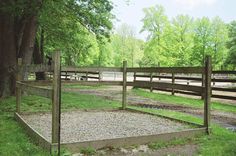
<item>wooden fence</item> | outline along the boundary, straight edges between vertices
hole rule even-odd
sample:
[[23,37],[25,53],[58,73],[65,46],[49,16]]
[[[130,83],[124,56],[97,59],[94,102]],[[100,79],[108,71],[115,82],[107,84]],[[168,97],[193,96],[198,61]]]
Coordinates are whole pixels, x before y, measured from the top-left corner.
[[[162,73],[166,74],[168,73],[164,71],[158,72],[151,72],[147,74],[142,72],[137,72],[137,70],[134,74],[134,80],[136,80],[139,78],[146,78],[150,80],[150,82],[155,81],[160,81],[164,79],[167,80],[171,80],[171,83],[175,83],[177,79],[178,80],[181,80],[181,81],[181,83],[187,83],[188,86],[190,83],[190,81],[195,83],[196,82],[200,83],[203,85],[205,84],[201,82],[205,81],[202,79],[202,75],[201,74],[200,76],[198,72],[198,78],[197,76],[191,77],[193,76],[180,75],[182,76],[175,76],[175,73],[169,73],[172,75],[161,75]],[[236,88],[229,88],[215,87],[215,82],[222,83],[236,83],[236,78],[216,78],[215,75],[223,75],[221,74],[228,75],[236,75],[236,71],[212,71],[211,80],[213,82],[212,85],[212,91],[232,92],[234,93],[236,92]],[[186,91],[188,92],[181,90],[174,90],[166,88],[162,88],[158,86],[157,87],[151,88],[150,89],[151,93],[154,90],[167,92],[171,92],[173,96],[175,93],[179,93],[189,95],[201,96],[202,95],[197,92],[193,91]],[[212,93],[211,97],[215,98],[231,100],[236,100],[236,96],[219,95],[219,94]],[[191,68],[188,68],[188,70],[191,70]],[[144,88],[148,88],[146,87],[141,87]],[[187,74],[186,71],[185,74]],[[192,73],[190,72],[189,72],[190,74]],[[182,81],[182,80],[186,80],[184,81]]]
[[[134,82],[136,82],[140,79],[146,79],[145,82],[149,81],[150,82],[164,82],[161,80],[167,80],[174,85],[177,81],[181,81],[181,84],[185,83],[189,86],[190,83],[199,83],[198,85],[204,86],[204,76],[203,72],[204,68],[198,67],[174,67],[170,68],[166,67],[151,67],[147,68],[127,68],[127,73],[133,73]],[[123,68],[107,67],[103,68],[93,67],[63,67],[61,73],[62,79],[67,80],[79,80],[79,77],[86,81],[89,79],[90,82],[79,82],[85,84],[92,84],[92,83],[96,84],[97,82],[92,81],[95,80],[102,81],[102,76],[101,76],[103,72],[112,72],[116,73],[118,72],[123,73]],[[211,97],[215,98],[231,100],[236,100],[236,96],[232,95],[227,95],[227,93],[236,93],[236,88],[230,87],[232,88],[220,87],[215,86],[215,83],[236,83],[236,78],[219,78],[220,75],[236,76],[236,71],[212,71],[211,79],[212,85],[211,90],[212,88],[212,93]],[[134,86],[138,83],[133,83],[134,87],[141,88],[150,89],[151,93],[154,90],[160,91],[169,92],[173,95],[177,93],[196,96],[201,96],[203,100],[202,93],[197,92],[193,90],[177,89],[171,88],[161,87],[161,85],[157,85],[159,83],[153,83],[157,86],[149,87],[145,86],[138,84],[140,85]],[[121,84],[121,82],[110,82],[104,81],[100,83],[106,85],[114,85]],[[214,92],[219,91],[224,93],[218,94]]]
[[[22,60],[18,58],[18,69],[16,85],[16,113],[19,114],[21,113],[21,97],[22,91],[27,92],[27,93],[51,99],[52,101],[52,136],[51,141],[52,143],[56,143],[60,142],[60,112],[61,91],[60,72],[61,71],[60,66],[60,54],[61,53],[57,52],[53,54],[53,63],[51,66],[45,65],[40,65],[22,66]],[[27,73],[34,72],[32,73],[41,72],[53,72],[52,88],[48,88],[36,86],[26,81],[22,81],[23,76],[23,72],[27,71]],[[39,139],[44,140],[44,137]]]
[[[123,76],[123,81],[102,81],[100,78],[100,81],[79,81],[77,80],[69,81],[70,83],[87,84],[92,84],[113,85],[122,86],[123,89],[122,94],[122,109],[127,109],[126,105],[127,103],[127,86],[147,88],[153,89],[157,88],[165,90],[171,90],[172,94],[178,91],[193,92],[200,95],[204,98],[204,126],[209,133],[210,110],[211,88],[211,77],[212,73],[211,64],[211,58],[207,56],[206,62],[204,67],[176,67],[168,68],[164,67],[150,68],[128,68],[125,60],[122,68],[106,67],[108,68],[86,68],[64,67],[61,70],[60,63],[60,53],[56,52],[53,56],[53,62],[51,66],[44,65],[22,66],[22,62],[19,58],[19,67],[17,75],[16,90],[16,113],[19,114],[21,113],[21,97],[22,91],[32,94],[48,98],[52,100],[52,135],[51,142],[54,144],[59,143],[57,147],[60,147],[60,130],[61,90],[61,72],[77,72],[76,74],[80,72],[91,74],[96,74],[102,72],[122,72]],[[32,72],[53,72],[52,82],[51,84],[52,88],[39,87],[28,81],[22,81],[23,74],[22,73],[23,71]],[[199,86],[180,84],[175,83],[175,75],[179,73],[190,74],[200,74],[204,76],[203,82],[204,84],[203,86]],[[133,81],[127,81],[127,73],[131,72],[135,73],[139,72],[148,73],[150,74],[151,81],[141,81],[136,79]],[[168,73],[172,75],[172,83],[161,82],[157,82],[153,81],[152,73]]]

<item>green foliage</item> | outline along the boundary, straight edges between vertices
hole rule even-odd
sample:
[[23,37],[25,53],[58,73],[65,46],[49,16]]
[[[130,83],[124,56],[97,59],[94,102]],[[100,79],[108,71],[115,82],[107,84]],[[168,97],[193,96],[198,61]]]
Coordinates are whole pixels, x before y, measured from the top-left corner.
[[158,5],[158,6],[148,8],[144,9],[145,16],[142,21],[143,21],[143,26],[142,31],[147,31],[149,34],[148,39],[145,45],[144,52],[144,56],[142,62],[142,66],[157,66],[158,62],[163,66],[202,66],[204,59],[206,55],[211,55],[213,59],[213,68],[217,70],[221,69],[223,66],[227,56],[227,49],[225,45],[228,39],[227,28],[225,23],[218,17],[216,17],[211,20],[209,18],[205,17],[194,20],[194,19],[186,15],[178,15],[172,20],[168,20],[163,7]]
[[145,17],[142,19],[143,23],[143,27],[141,31],[141,32],[146,31],[149,33],[148,40],[145,46],[144,51],[144,57],[142,63],[142,65],[147,66],[156,66],[159,62],[163,65],[170,65],[172,61],[170,59],[171,53],[168,49],[168,42],[165,42],[169,39],[168,36],[171,33],[169,27],[170,29],[170,24],[167,17],[164,13],[164,9],[162,6],[158,5],[157,6],[144,9]]
[[213,62],[213,68],[216,69],[222,69],[224,65],[224,63],[227,57],[228,53],[226,46],[226,41],[228,41],[228,33],[227,35],[228,30],[226,24],[218,17],[214,17],[212,21],[212,48],[213,54],[212,52]]
[[195,65],[200,66],[204,64],[204,58],[207,54],[211,54],[211,46],[210,48],[211,42],[210,43],[211,37],[211,32],[212,34],[210,19],[206,17],[201,18],[203,19],[198,19],[195,21],[194,36],[194,41],[193,54],[191,60],[192,65]]
[[111,13],[112,8],[112,4],[107,0],[91,1],[93,0],[85,1],[73,1],[69,0],[55,1],[48,1],[44,1],[43,6],[40,13],[39,20],[39,29],[44,30],[44,48],[46,53],[50,53],[58,49],[62,52],[62,61],[64,65],[78,65],[82,66],[89,65],[96,65],[97,61],[99,58],[99,42],[104,36],[108,38],[112,27],[112,22],[113,16]]
[[172,58],[173,57],[175,58],[176,66],[188,66],[190,63],[190,58],[192,53],[193,43],[193,32],[191,31],[193,26],[193,19],[190,17],[186,15],[179,15],[175,17],[172,22],[172,37],[170,41],[172,43],[170,47],[173,52]]
[[128,25],[124,24],[122,24],[118,29],[116,34],[112,36],[111,41],[112,48],[114,60],[114,65],[119,67],[122,66],[123,61],[126,60],[128,61],[128,66],[132,67],[137,66],[139,66],[139,64],[143,55],[142,47],[144,43],[143,42],[143,41],[136,39],[135,35],[135,31],[134,28]]
[[229,54],[227,59],[226,62],[227,65],[230,66],[229,64],[231,64],[233,69],[235,69],[236,65],[236,21],[234,21],[230,23],[228,27],[229,27],[229,41],[227,43],[227,47],[229,50]]

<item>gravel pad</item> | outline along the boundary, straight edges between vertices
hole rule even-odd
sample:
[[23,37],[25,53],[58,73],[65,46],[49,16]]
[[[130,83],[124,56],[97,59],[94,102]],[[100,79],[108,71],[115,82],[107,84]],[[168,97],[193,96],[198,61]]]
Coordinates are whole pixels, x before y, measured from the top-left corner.
[[[61,139],[62,143],[67,143],[106,139],[119,138],[135,136],[149,135],[161,133],[166,133],[185,129],[190,128],[190,126],[179,123],[166,119],[146,114],[129,112],[127,111],[93,111],[89,112],[85,111],[75,111],[73,112],[68,112],[62,113],[61,120],[62,118]],[[51,114],[41,114],[21,115],[27,123],[31,126],[41,134],[49,141],[51,140]]]

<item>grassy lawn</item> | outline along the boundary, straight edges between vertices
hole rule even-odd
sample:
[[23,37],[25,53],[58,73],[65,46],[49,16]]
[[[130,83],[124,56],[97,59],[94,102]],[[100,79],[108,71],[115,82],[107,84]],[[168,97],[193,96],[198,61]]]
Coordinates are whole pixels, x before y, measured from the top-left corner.
[[[0,102],[0,156],[24,156],[30,155],[46,156],[50,154],[44,151],[40,148],[34,145],[26,135],[24,131],[14,119],[13,114],[15,107],[15,97],[11,97],[6,99],[2,99]],[[150,148],[156,149],[169,146],[190,143],[188,142],[199,144],[200,148],[199,154],[208,156],[209,155],[236,155],[236,133],[231,132],[217,125],[212,125],[212,134],[209,136],[202,136],[198,138],[194,139],[182,140],[177,140],[167,143],[154,143],[150,144]],[[102,98],[91,95],[83,95],[75,93],[62,93],[62,110],[71,109],[88,109],[117,108],[121,106],[121,102],[106,100]],[[35,96],[24,96],[22,100],[22,110],[27,111],[46,111],[50,110],[51,106],[51,101],[48,99]],[[146,109],[135,107],[136,109],[140,109],[144,111],[155,113],[167,116],[173,117],[187,121],[198,123],[202,124],[202,120],[196,117],[186,114],[172,111],[164,110],[160,110]],[[191,106],[191,103],[187,104]]]
[[[156,93],[152,93],[148,91],[141,89],[133,89],[132,92],[139,96],[143,96],[142,97],[148,98],[162,102],[168,103],[171,104],[175,104],[192,107],[199,108],[203,108],[203,100],[189,98],[185,97],[175,96],[171,96],[166,94]],[[221,111],[235,113],[236,115],[236,106],[228,105],[218,102],[212,102],[211,104],[211,108],[214,110],[219,110]]]
[[[211,135],[205,135],[198,138],[182,139],[173,140],[172,142],[166,143],[151,143],[149,147],[151,146],[152,148],[157,149],[161,147],[165,147],[169,145],[183,144],[187,143],[191,143],[198,144],[200,147],[199,155],[210,156],[210,155],[215,156],[235,156],[236,154],[236,132],[232,132],[218,125],[214,124],[212,124],[211,129],[212,127],[212,131]],[[130,107],[139,110],[156,114],[160,114],[166,116],[183,120],[195,123],[202,124],[203,122],[201,118],[195,117],[191,115],[179,112],[172,111],[166,110],[160,110],[144,108],[132,107]]]
[[[34,145],[26,135],[24,131],[20,126],[14,119],[15,103],[15,97],[11,97],[9,98],[0,100],[0,156],[46,156],[51,154],[44,151],[40,148]],[[84,95],[73,93],[62,93],[62,110],[71,109],[97,109],[116,108],[121,107],[121,103],[102,99],[92,95]],[[36,96],[23,96],[22,101],[22,105],[21,110],[31,112],[44,111],[50,111],[51,107],[51,102],[49,99]]]

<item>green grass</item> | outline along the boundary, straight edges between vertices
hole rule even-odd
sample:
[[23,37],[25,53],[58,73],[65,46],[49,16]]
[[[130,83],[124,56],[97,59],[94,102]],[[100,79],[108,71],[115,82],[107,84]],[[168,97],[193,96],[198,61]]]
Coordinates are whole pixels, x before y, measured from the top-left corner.
[[[155,148],[171,146],[172,145],[176,145],[179,141],[179,144],[183,144],[190,141],[193,143],[197,144],[200,146],[199,155],[208,156],[210,155],[215,156],[232,156],[236,155],[236,133],[228,130],[218,125],[214,124],[212,124],[211,129],[212,127],[211,135],[206,135],[196,138],[190,139],[192,140],[180,139],[174,140],[168,143],[162,143],[158,142],[156,143],[152,143],[151,145],[155,150]],[[171,117],[182,120],[199,124],[203,123],[202,119],[193,116],[188,114],[173,111],[161,110],[151,109],[145,108],[131,107],[131,108],[143,111],[166,116]]]
[[[15,103],[15,97],[12,97],[4,99],[0,99],[0,156],[46,156],[50,154],[42,150],[41,148],[34,145],[26,135],[25,131],[21,127],[14,119]],[[100,109],[113,108],[117,108],[122,105],[118,102],[107,100],[91,95],[83,95],[75,93],[62,93],[62,110],[71,109]],[[21,110],[29,112],[46,111],[51,111],[51,100],[44,98],[36,96],[22,96],[22,105]]]
[[[166,94],[156,93],[152,93],[142,89],[133,89],[132,92],[139,96],[141,96],[147,98],[148,98],[162,102],[168,103],[170,104],[174,104],[186,106],[197,108],[203,108],[203,100],[189,98],[185,97],[175,96],[171,96]],[[236,106],[229,105],[218,102],[212,102],[211,104],[211,108],[214,110],[219,110],[221,111],[235,113],[236,115]]]
[[184,145],[189,143],[193,143],[193,141],[197,138],[176,138],[167,142],[166,141],[158,142],[149,143],[148,146],[150,149],[158,150],[159,149],[168,147],[173,146],[180,145]]
[[86,147],[88,148],[82,148],[80,151],[82,152],[79,152],[85,155],[89,155],[87,156],[93,155],[97,152],[96,151],[95,149],[91,147]]
[[195,117],[196,116],[189,115],[185,113],[173,111],[172,110],[158,109],[142,108],[141,107],[129,106],[129,108],[135,109],[137,110],[146,112],[159,115],[165,116],[177,119],[184,121],[185,121],[198,124],[203,125],[203,120],[200,119]]
[[108,100],[104,99],[104,98],[93,95],[88,95],[76,93],[63,93],[62,98],[62,109],[82,109],[103,109],[116,108],[121,107],[121,103],[116,101]]
[[[13,114],[15,110],[15,100],[14,96],[9,98],[0,100],[0,155],[3,156],[12,156],[10,155],[19,156],[35,155],[38,156],[46,156],[50,154],[33,144],[27,136],[23,129],[20,126],[14,119]],[[212,125],[212,134],[208,136],[206,135],[199,137],[195,139],[191,138],[192,139],[183,140],[177,139],[167,143],[153,143],[148,145],[154,149],[158,149],[158,148],[185,144],[191,142],[191,143],[199,144],[200,148],[199,155],[209,156],[207,155],[227,156],[236,155],[236,133],[227,130],[217,125]],[[120,102],[116,102],[91,95],[83,95],[76,93],[62,93],[62,110],[71,109],[92,109],[113,108],[117,108],[121,106]],[[51,101],[48,99],[35,96],[24,96],[22,99],[22,110],[27,111],[47,111],[51,109]],[[188,114],[173,111],[165,110],[160,110],[135,107],[131,107],[133,108],[144,111],[167,116],[172,117],[186,121],[202,124],[202,119]],[[85,149],[84,152],[94,152],[93,150],[89,150]]]
[[32,143],[31,143],[29,139],[26,135],[24,131],[18,124],[14,119],[12,114],[2,113],[1,112],[0,119],[0,155],[3,156],[33,156],[31,155],[38,156],[46,156],[50,154],[46,152]]

